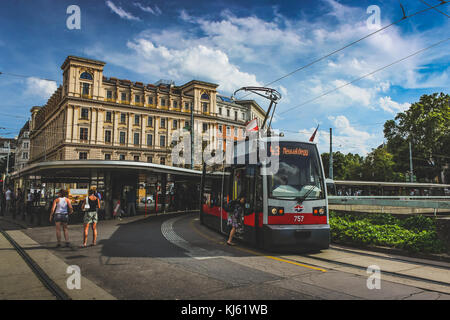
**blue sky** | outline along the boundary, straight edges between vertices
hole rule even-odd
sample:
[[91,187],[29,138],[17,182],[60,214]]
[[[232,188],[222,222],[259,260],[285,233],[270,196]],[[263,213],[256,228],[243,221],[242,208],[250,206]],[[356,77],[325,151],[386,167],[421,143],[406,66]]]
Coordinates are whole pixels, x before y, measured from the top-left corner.
[[[153,83],[160,79],[172,79],[177,85],[195,79],[219,83],[219,92],[229,95],[242,86],[266,84],[316,59],[374,31],[366,21],[372,14],[367,12],[368,6],[377,5],[380,9],[380,27],[401,19],[402,13],[398,0],[376,1],[313,0],[295,1],[198,1],[99,0],[95,1],[3,0],[0,4],[0,71],[6,73],[0,76],[0,136],[12,137],[16,135],[29,115],[30,106],[44,104],[55,89],[62,81],[61,65],[68,54],[106,61],[104,75],[149,83]],[[383,142],[383,123],[419,99],[420,95],[441,92],[449,93],[450,79],[450,40],[440,45],[298,108],[293,108],[330,90],[450,36],[450,22],[445,15],[434,10],[430,10],[407,19],[332,56],[271,85],[283,94],[273,125],[287,134],[307,139],[316,126],[320,124],[318,139],[320,151],[328,151],[328,130],[333,127],[335,151],[358,153],[364,155]],[[81,30],[70,30],[66,27],[67,7],[73,4],[78,5],[81,11]],[[426,4],[418,0],[401,0],[408,15],[427,8]],[[437,8],[450,15],[450,3]],[[438,0],[423,0],[432,5],[440,4]],[[266,108],[267,102],[256,99]],[[17,78],[8,74],[24,75]],[[56,82],[41,80],[50,78]]]

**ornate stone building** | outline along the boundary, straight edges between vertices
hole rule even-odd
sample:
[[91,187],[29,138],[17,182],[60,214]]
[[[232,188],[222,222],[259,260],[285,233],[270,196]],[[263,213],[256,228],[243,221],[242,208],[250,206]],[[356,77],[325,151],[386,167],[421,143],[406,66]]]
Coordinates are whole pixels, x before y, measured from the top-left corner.
[[191,108],[193,108],[195,135],[208,134],[208,140],[218,147],[218,138],[227,137],[234,139],[242,139],[245,135],[245,123],[255,117],[264,119],[264,112],[254,100],[233,101],[218,94],[216,84],[194,80],[179,86],[170,81],[159,81],[155,84],[147,84],[103,76],[104,62],[72,56],[68,56],[61,67],[63,74],[63,83],[50,98],[45,106],[31,108],[32,118],[30,132],[31,145],[30,158],[31,163],[53,160],[117,160],[140,161],[171,165],[171,147],[173,131],[183,128],[191,128]]

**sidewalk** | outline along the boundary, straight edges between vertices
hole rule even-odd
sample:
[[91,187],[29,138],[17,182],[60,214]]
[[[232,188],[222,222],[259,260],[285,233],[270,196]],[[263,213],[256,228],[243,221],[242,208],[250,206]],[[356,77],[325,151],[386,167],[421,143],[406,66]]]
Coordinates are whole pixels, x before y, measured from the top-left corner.
[[0,236],[0,300],[14,300],[18,299],[23,300],[54,300],[56,299],[40,281],[27,264],[10,243],[1,233]]
[[[0,233],[0,300],[55,300],[56,298],[41,282],[6,238]],[[8,230],[7,233],[40,267],[48,276],[51,280],[55,283],[73,300],[116,300],[113,296],[107,292],[90,280],[81,275],[80,279],[81,289],[73,288],[69,290],[67,282],[73,273],[68,273],[68,269],[69,265],[50,251],[35,241],[19,230]],[[0,220],[10,220],[0,216]]]

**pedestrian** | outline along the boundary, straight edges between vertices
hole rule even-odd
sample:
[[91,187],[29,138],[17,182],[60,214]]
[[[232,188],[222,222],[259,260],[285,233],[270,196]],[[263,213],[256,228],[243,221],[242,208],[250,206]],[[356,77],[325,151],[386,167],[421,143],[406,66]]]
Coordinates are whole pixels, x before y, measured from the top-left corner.
[[227,242],[228,243],[226,244],[231,246],[235,245],[232,241],[233,238],[236,232],[236,229],[239,227],[241,218],[242,218],[244,211],[244,207],[246,198],[244,194],[242,193],[238,196],[239,201],[232,201],[229,206],[230,211],[229,216],[229,224],[233,227],[230,231],[229,237]]
[[136,196],[134,190],[132,190],[126,192],[127,206],[127,214],[128,216],[132,216],[136,215],[136,211],[135,207],[136,203]]
[[83,243],[81,248],[87,248],[87,242],[89,225],[92,224],[93,235],[93,239],[92,246],[96,246],[97,234],[97,228],[96,228],[98,221],[98,216],[97,209],[100,209],[100,203],[99,199],[95,195],[95,191],[92,189],[89,190],[89,195],[83,202],[82,206],[82,210],[86,210],[84,217],[84,222]]
[[16,210],[17,213],[22,215],[22,219],[24,220],[25,219],[24,206],[24,194],[21,188],[18,188],[17,193]]
[[120,221],[122,220],[122,216],[124,212],[122,208],[121,207],[120,201],[119,197],[115,197],[115,198],[113,201],[113,219],[115,219],[117,217]]
[[6,209],[6,215],[9,215],[11,210],[12,202],[13,193],[12,192],[9,187],[8,187],[5,193]]
[[49,221],[51,222],[54,214],[55,215],[54,222],[55,220],[57,243],[57,247],[61,247],[61,225],[63,229],[66,246],[67,247],[70,245],[68,233],[68,226],[69,214],[73,214],[73,208],[70,199],[67,198],[67,190],[61,189],[58,193],[58,198],[54,200],[51,211]]
[[28,189],[27,194],[27,198],[25,214],[25,218],[30,215],[31,215],[31,210],[33,202],[33,194],[32,194],[30,189]]

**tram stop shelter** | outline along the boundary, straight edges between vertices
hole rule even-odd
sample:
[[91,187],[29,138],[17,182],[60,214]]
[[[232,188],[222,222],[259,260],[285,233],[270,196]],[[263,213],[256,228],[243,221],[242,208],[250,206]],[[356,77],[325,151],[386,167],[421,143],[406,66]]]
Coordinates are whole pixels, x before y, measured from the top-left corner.
[[105,218],[111,218],[113,213],[113,205],[121,199],[121,208],[125,210],[127,199],[135,199],[137,214],[160,212],[194,210],[198,209],[198,200],[201,171],[150,163],[127,161],[97,160],[63,160],[61,161],[49,161],[32,164],[11,175],[11,179],[14,184],[14,189],[21,188],[25,193],[25,202],[29,192],[33,193],[37,191],[40,197],[35,205],[47,207],[51,204],[59,189],[63,188],[69,191],[69,196],[73,203],[75,211],[80,209],[82,201],[87,195],[88,190],[92,188],[100,193]]

